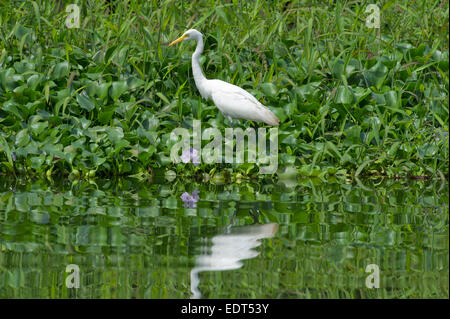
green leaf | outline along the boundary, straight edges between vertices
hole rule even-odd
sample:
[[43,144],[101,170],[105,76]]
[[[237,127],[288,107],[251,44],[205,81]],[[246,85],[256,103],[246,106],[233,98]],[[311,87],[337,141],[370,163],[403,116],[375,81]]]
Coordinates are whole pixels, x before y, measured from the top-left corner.
[[22,74],[28,71],[34,70],[35,66],[34,64],[27,62],[17,62],[15,63],[14,64],[14,69],[15,69],[17,73]]
[[39,156],[35,156],[31,158],[31,167],[39,171],[41,169],[43,162],[44,164],[45,159],[45,155],[41,155]]
[[145,83],[146,82],[136,77],[131,77],[127,79],[127,84],[130,90],[133,90],[143,86]]
[[359,175],[362,171],[368,164],[372,162],[372,160],[368,160],[364,162],[358,167],[358,168],[355,173],[355,177],[359,176]]
[[108,95],[108,91],[111,85],[111,82],[106,82],[108,83],[102,83],[96,86],[95,89],[95,95],[102,100],[106,98]]
[[347,75],[345,71],[345,61],[341,59],[337,59],[332,68],[332,73],[334,78],[339,79],[341,79],[342,76],[347,77]]
[[3,150],[6,154],[8,161],[8,162],[12,167],[13,163],[12,157],[11,153],[11,150],[7,142],[4,137],[0,135],[0,147],[1,145],[0,151]]
[[71,145],[69,145],[65,147],[64,150],[63,155],[64,153],[64,159],[71,164],[72,164],[73,160],[75,157],[77,153],[76,149]]
[[367,88],[357,87],[353,89],[353,93],[357,103],[359,103],[363,100],[368,96],[371,94],[371,90]]
[[28,129],[24,129],[20,131],[19,131],[16,136],[15,143],[16,147],[22,147],[26,145],[30,140],[29,134],[28,133]]
[[13,90],[18,86],[22,84],[24,80],[22,75],[14,74],[14,70],[12,68],[8,68],[10,69],[0,71],[0,87],[1,87],[5,90]]
[[42,75],[34,74],[27,79],[27,87],[33,90],[35,90],[38,85],[41,81],[42,79]]
[[107,133],[109,138],[114,145],[118,144],[123,138],[124,136],[123,129],[120,127],[107,127],[106,130]]
[[44,122],[34,122],[29,126],[30,128],[30,130],[33,134],[38,135],[42,133],[48,126],[48,122],[46,121]]
[[97,167],[104,163],[106,160],[106,158],[97,156],[96,154],[95,156],[93,156],[92,160],[95,166],[97,166]]
[[28,36],[28,42],[29,44],[32,40],[30,36],[28,35],[32,34],[32,29],[21,26],[23,25],[18,24],[15,29],[14,31],[14,35],[16,36],[19,41],[23,41],[26,39],[23,37]]
[[17,107],[19,105],[11,100],[8,101],[3,104],[2,108],[3,110],[13,114],[18,118],[22,120],[23,120],[23,116],[20,113]]
[[381,61],[378,61],[374,66],[364,73],[366,84],[369,86],[374,86],[378,89],[380,89],[387,75],[389,70],[388,69]]
[[115,101],[117,100],[119,96],[123,94],[128,88],[127,82],[125,81],[114,81],[116,82],[112,82],[112,85],[110,89],[110,97]]
[[106,124],[110,122],[114,113],[114,111],[112,110],[110,111],[103,111],[99,113],[98,117],[98,121],[103,124]]
[[427,143],[420,148],[418,153],[421,158],[430,158],[434,156],[438,151],[439,150],[437,146],[429,143]]
[[88,112],[92,111],[95,107],[95,105],[94,103],[88,95],[86,90],[84,90],[80,93],[77,93],[76,95],[76,99],[80,106],[82,108],[88,111]]
[[271,97],[276,97],[278,93],[277,87],[272,83],[261,83],[260,86],[265,95]]
[[308,100],[315,95],[318,91],[320,84],[320,82],[311,82],[306,84],[299,87],[295,87],[294,92],[303,100]]
[[340,104],[351,104],[354,100],[353,92],[352,91],[349,87],[343,86],[339,86],[336,92],[335,99],[335,103]]
[[359,126],[352,126],[345,131],[346,135],[345,143],[346,145],[361,144],[361,137],[360,135],[361,131],[361,127]]
[[396,91],[390,90],[384,94],[386,105],[391,107],[398,108],[401,106],[401,98],[400,100]]
[[159,92],[158,92],[155,94],[167,104],[170,104],[170,101],[166,98],[168,97],[163,96],[165,95]]
[[69,63],[66,61],[64,61],[57,64],[56,65],[54,69],[51,78],[57,80],[63,78],[68,77],[69,73]]

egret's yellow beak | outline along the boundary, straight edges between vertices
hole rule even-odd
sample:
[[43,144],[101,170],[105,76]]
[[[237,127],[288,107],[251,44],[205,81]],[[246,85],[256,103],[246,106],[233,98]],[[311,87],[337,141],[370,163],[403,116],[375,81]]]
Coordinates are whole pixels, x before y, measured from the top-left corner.
[[180,42],[189,36],[187,35],[182,35],[182,36],[175,40],[169,44],[169,47],[174,45]]

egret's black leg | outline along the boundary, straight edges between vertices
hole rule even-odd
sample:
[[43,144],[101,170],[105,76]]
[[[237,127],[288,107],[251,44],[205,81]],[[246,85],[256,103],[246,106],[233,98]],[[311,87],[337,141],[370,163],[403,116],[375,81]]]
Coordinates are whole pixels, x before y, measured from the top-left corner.
[[256,130],[258,130],[259,126],[258,126],[257,122],[253,122],[252,120],[251,124],[253,124],[251,126]]
[[231,117],[231,116],[225,116],[230,122],[230,123],[232,127],[233,129],[234,127],[233,121]]

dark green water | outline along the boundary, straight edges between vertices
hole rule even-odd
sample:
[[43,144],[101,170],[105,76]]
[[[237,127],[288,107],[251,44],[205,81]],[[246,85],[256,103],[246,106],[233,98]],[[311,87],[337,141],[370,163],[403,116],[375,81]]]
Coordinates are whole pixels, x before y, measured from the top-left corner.
[[[218,185],[158,179],[152,183],[139,183],[133,180],[82,182],[76,184],[66,181],[56,183],[42,182],[15,183],[3,178],[0,182],[0,298],[332,298],[449,298],[449,243],[448,186],[438,182],[380,181],[349,184],[330,184],[309,180],[289,185],[249,183]],[[75,263],[79,268],[80,288],[66,287],[66,266]],[[366,288],[366,279],[372,272],[364,272],[368,264],[378,265],[380,288]],[[185,191],[191,196],[191,202],[183,202],[181,197]],[[193,192],[198,189],[198,202]]]

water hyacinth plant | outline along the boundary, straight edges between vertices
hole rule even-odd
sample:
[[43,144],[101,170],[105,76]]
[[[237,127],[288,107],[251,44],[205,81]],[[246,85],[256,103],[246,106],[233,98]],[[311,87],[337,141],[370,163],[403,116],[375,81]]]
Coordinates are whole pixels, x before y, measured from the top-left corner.
[[[66,27],[67,12],[63,9],[70,2],[36,1],[11,0],[0,5],[0,173],[15,176],[68,176],[74,179],[100,176],[125,175],[146,179],[149,171],[172,170],[179,176],[210,176],[209,180],[257,176],[258,166],[252,163],[215,165],[200,162],[194,152],[185,155],[197,165],[174,164],[170,159],[170,148],[175,142],[169,132],[178,127],[191,128],[193,119],[202,120],[202,127],[222,130],[230,125],[211,103],[201,99],[196,89],[190,65],[191,49],[175,50],[166,45],[187,28],[196,28],[204,34],[205,48],[200,63],[207,77],[220,79],[242,87],[271,108],[279,119],[279,169],[273,177],[285,176],[288,170],[292,176],[346,179],[357,176],[430,177],[448,176],[449,155],[447,139],[436,139],[436,131],[448,133],[448,70],[448,1],[380,1],[381,21],[379,30],[366,27],[366,1],[273,1],[216,3],[211,1],[115,1],[115,10],[109,10],[102,1],[77,1],[80,8],[80,28]],[[239,124],[244,128],[252,123]]]

